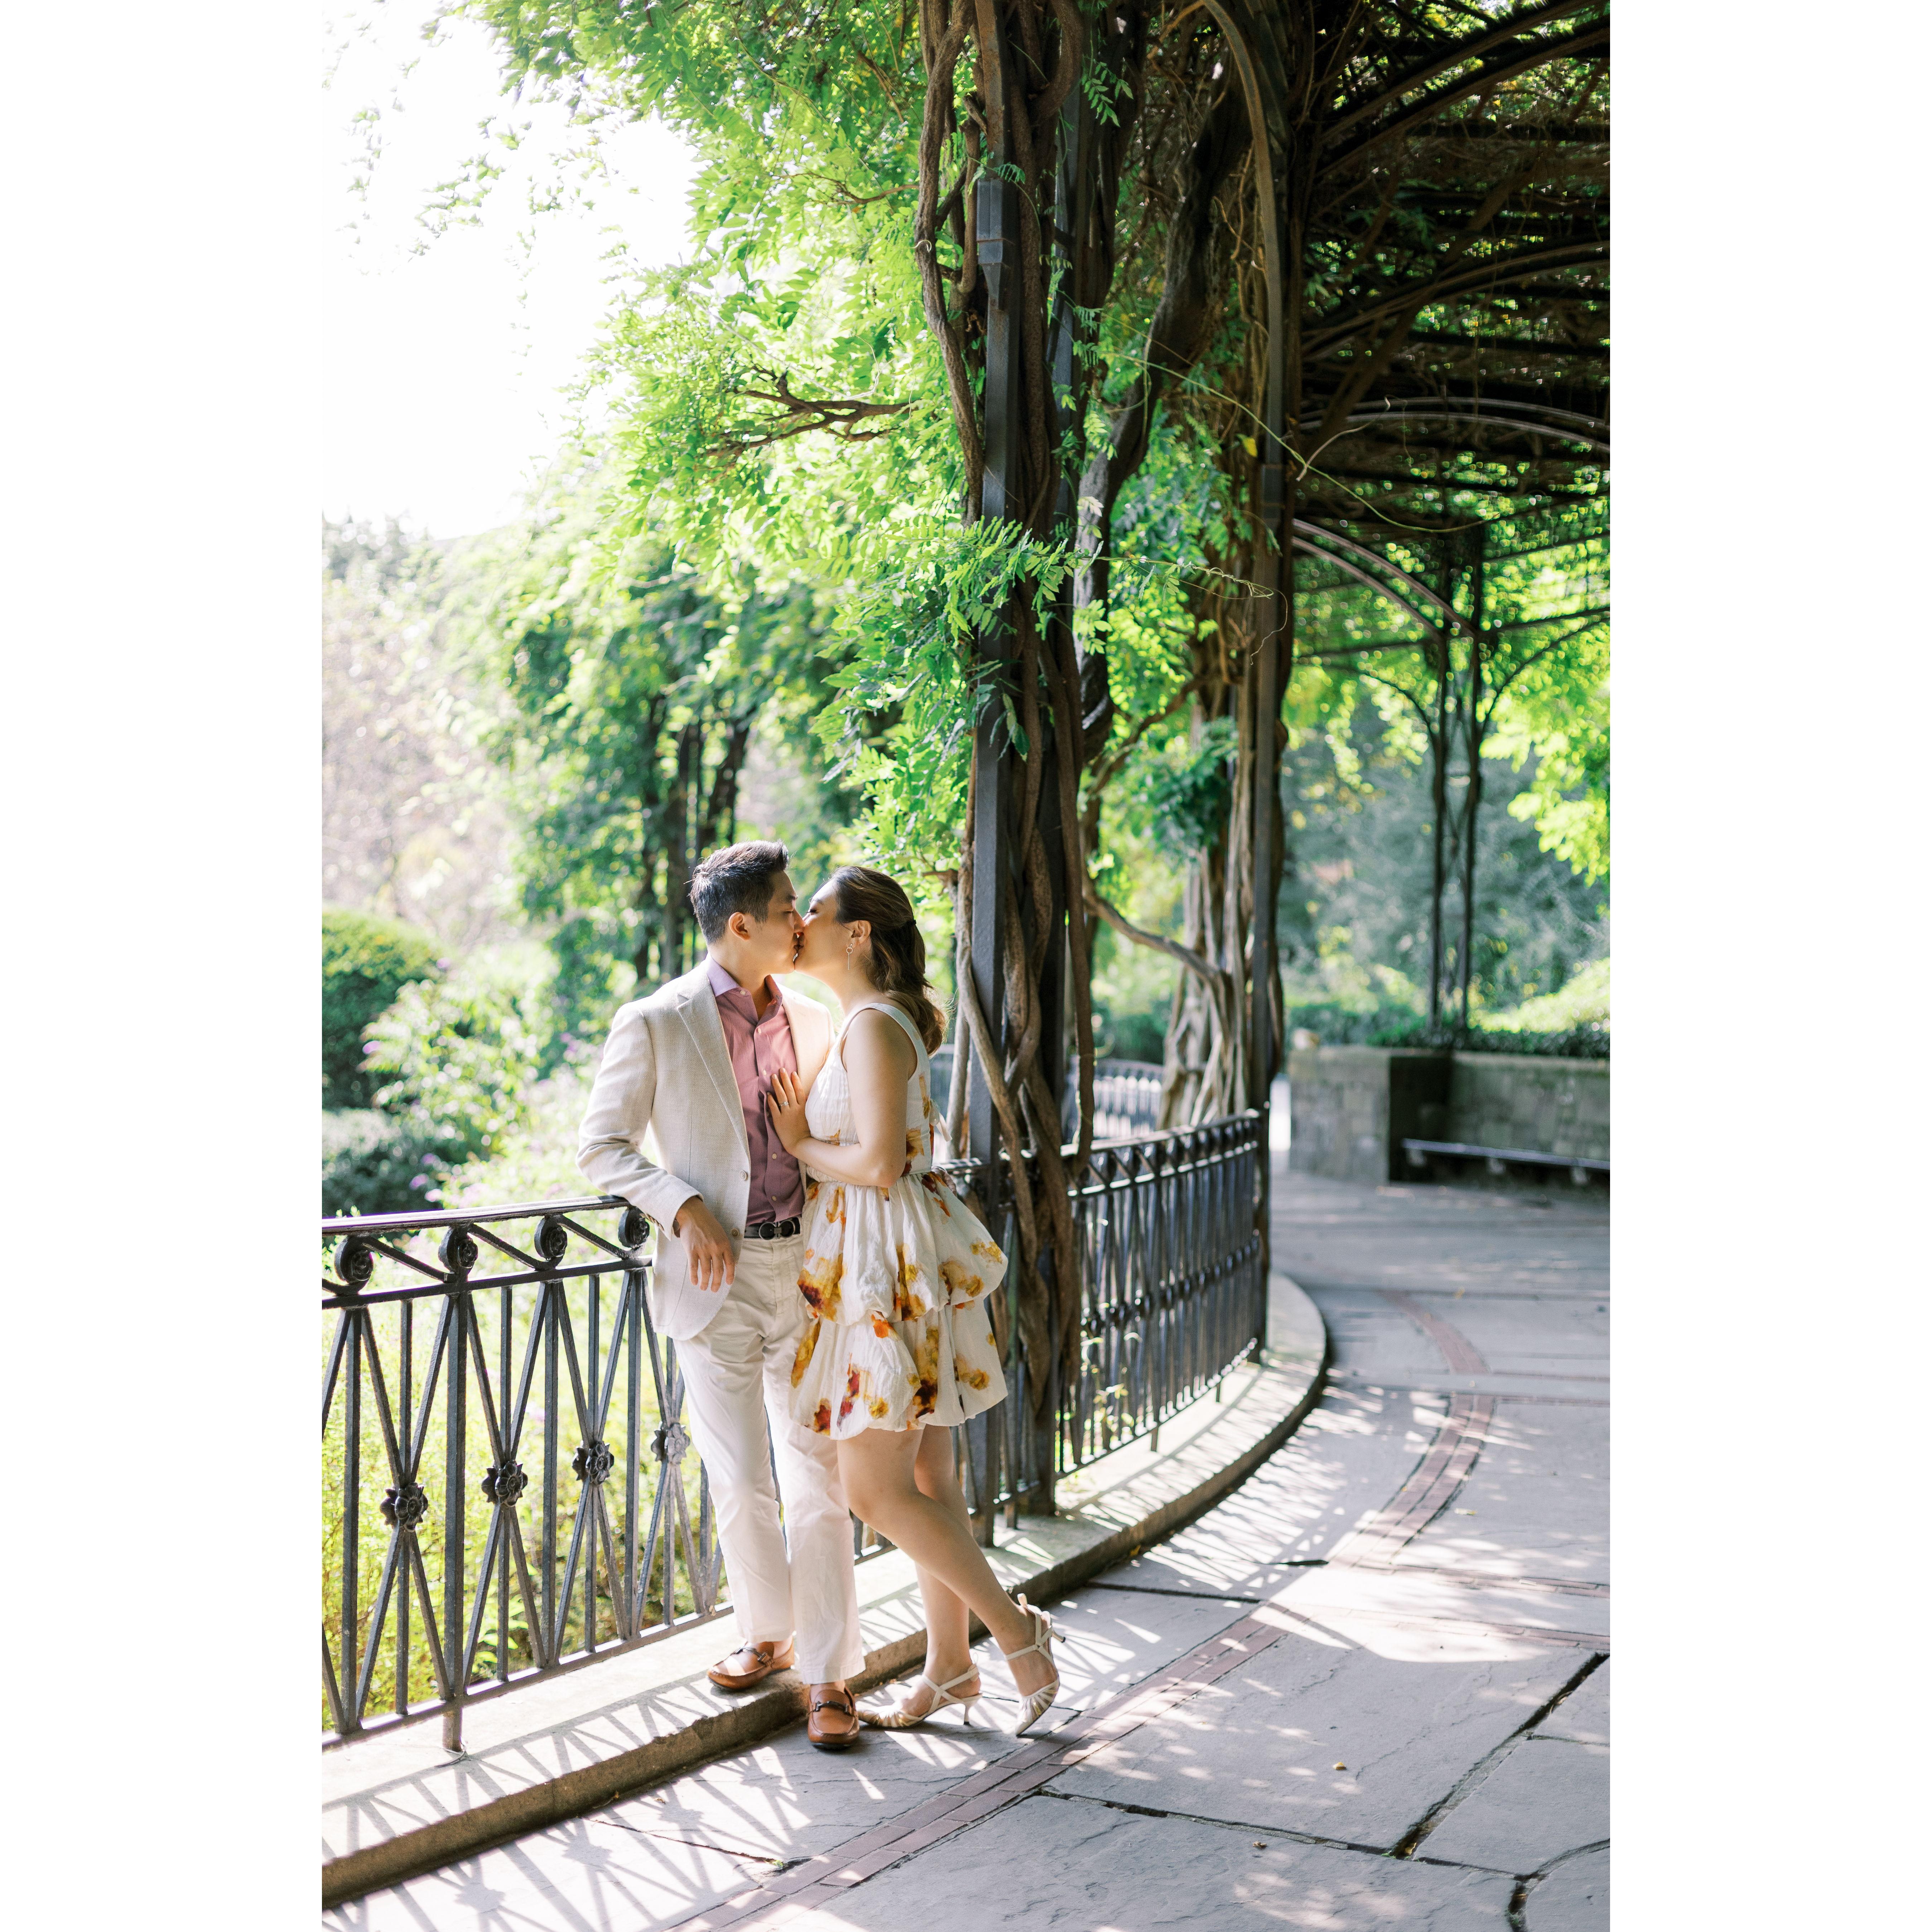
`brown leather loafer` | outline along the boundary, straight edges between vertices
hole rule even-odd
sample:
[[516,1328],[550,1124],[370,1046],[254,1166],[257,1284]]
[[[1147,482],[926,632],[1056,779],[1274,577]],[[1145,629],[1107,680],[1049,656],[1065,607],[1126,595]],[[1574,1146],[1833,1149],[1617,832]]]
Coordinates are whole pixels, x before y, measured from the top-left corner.
[[790,1669],[794,1663],[793,1646],[788,1642],[780,1643],[768,1642],[743,1646],[712,1666],[708,1672],[710,1680],[723,1689],[736,1691],[752,1688],[776,1672]]
[[854,1700],[842,1686],[827,1685],[812,1686],[807,1728],[808,1741],[818,1749],[839,1752],[850,1748],[860,1740],[860,1730]]

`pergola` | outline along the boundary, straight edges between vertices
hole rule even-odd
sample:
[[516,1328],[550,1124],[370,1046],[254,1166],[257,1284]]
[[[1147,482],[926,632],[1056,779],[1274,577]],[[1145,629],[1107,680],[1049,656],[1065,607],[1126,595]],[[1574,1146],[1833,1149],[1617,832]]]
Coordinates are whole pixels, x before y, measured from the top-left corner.
[[[1608,455],[1608,10],[1600,0],[1502,8],[1205,0],[1161,10],[1108,8],[1094,23],[1094,63],[1124,84],[1111,116],[1080,86],[1079,15],[1023,0],[927,0],[922,12],[928,76],[919,233],[928,320],[945,345],[975,512],[1046,533],[1077,520],[1088,568],[1044,626],[1017,600],[980,640],[988,693],[976,741],[974,808],[963,881],[971,943],[961,988],[974,1045],[967,1115],[968,1152],[990,1168],[1004,1145],[1023,1196],[1022,1151],[1037,1160],[1041,1203],[1064,1199],[1065,1174],[1047,1102],[1062,1090],[1065,1006],[1084,1020],[1085,922],[1069,913],[1066,883],[1080,855],[1068,830],[1089,726],[1109,712],[1105,661],[1075,647],[1076,607],[1106,596],[1110,515],[1163,401],[1174,406],[1216,338],[1216,287],[1240,290],[1246,325],[1236,369],[1231,468],[1250,517],[1240,688],[1228,701],[1239,726],[1246,944],[1227,943],[1246,981],[1243,1084],[1250,1106],[1264,1108],[1281,1054],[1274,928],[1280,865],[1281,703],[1298,652],[1368,663],[1384,650],[1434,659],[1438,802],[1450,708],[1478,734],[1503,636],[1482,601],[1485,566],[1528,547],[1594,542],[1604,534]],[[1180,101],[1165,284],[1134,391],[1073,488],[1048,453],[1080,438],[1082,352],[1113,277],[1122,160],[1157,81]],[[1304,635],[1297,610],[1326,590],[1372,590],[1399,628],[1369,640]],[[938,164],[956,115],[953,70],[968,51],[974,61],[968,158],[984,147],[970,230]],[[1073,1252],[1023,1198],[1022,1244],[1063,1336]],[[1090,1134],[1091,1059],[1077,1025],[1082,1122],[1071,1166],[1084,1166]],[[1442,817],[1438,810],[1435,980],[1442,979]],[[962,262],[950,272],[938,250],[950,220]],[[1028,722],[1024,752],[1008,725],[1016,706]],[[1585,610],[1538,617],[1545,627],[1592,619]]]

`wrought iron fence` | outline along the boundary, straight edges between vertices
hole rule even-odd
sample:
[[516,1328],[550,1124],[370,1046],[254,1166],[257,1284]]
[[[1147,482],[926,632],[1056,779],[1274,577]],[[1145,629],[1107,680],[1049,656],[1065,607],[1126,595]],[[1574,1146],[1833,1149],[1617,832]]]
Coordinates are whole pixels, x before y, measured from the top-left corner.
[[[1088,1176],[1071,1190],[1084,1265],[1078,1376],[1036,1410],[1017,1334],[1018,1269],[1009,1269],[1004,1324],[1009,1400],[966,1426],[964,1465],[975,1519],[989,1528],[992,1510],[1004,1506],[1010,1524],[1021,1510],[1051,1510],[1054,1481],[1126,1442],[1158,1433],[1161,1424],[1240,1364],[1265,1337],[1266,1265],[1259,1212],[1264,1200],[1267,1118],[1257,1111],[1191,1128],[1095,1146]],[[998,1215],[1008,1255],[1016,1249],[1010,1208]],[[963,1162],[952,1169],[964,1183],[986,1178]]]
[[322,1233],[335,1279],[324,1282],[325,1690],[328,1728],[338,1737],[442,1710],[447,1745],[459,1748],[463,1706],[718,1613],[721,1563],[707,1484],[682,1424],[682,1384],[674,1348],[657,1336],[645,1302],[644,1216],[620,1200],[584,1199],[502,1208],[324,1220]]
[[[605,1198],[325,1220],[323,1424],[326,1727],[331,1742],[441,1712],[446,1745],[460,1749],[463,1708],[528,1681],[579,1667],[721,1614],[728,1607],[708,1483],[686,1431],[676,1346],[656,1334],[646,1302],[646,1218],[620,1199]],[[1148,1432],[1240,1362],[1263,1336],[1266,1288],[1258,1220],[1266,1122],[1256,1114],[1096,1148],[1090,1175],[1072,1191],[1086,1264],[1078,1375],[1035,1416],[1014,1316],[1017,1270],[1010,1270],[1003,1318],[1010,1398],[964,1430],[967,1486],[984,1528],[994,1509],[1051,1508],[1053,1478]],[[1008,1222],[999,1180],[959,1163],[949,1170]]]

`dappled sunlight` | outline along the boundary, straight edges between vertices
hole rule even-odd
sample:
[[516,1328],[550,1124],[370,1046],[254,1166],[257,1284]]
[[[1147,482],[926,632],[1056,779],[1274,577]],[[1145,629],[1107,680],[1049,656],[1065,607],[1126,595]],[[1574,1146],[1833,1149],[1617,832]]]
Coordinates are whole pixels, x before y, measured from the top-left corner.
[[621,1830],[594,1817],[560,1825],[395,1888],[336,1908],[324,1916],[324,1924],[337,1932],[413,1932],[427,1927],[443,1932],[634,1932],[640,1925],[665,1924],[742,1889],[765,1865],[709,1848]]

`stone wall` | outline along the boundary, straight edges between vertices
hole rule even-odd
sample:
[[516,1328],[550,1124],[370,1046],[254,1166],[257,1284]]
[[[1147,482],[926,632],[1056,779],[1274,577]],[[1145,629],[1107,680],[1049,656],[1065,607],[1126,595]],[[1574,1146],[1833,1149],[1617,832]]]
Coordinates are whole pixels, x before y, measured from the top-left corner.
[[1604,1160],[1609,1158],[1609,1063],[1563,1058],[1342,1046],[1293,1051],[1288,1059],[1292,1169],[1345,1180],[1376,1183],[1411,1178],[1400,1148],[1403,1138],[1416,1138]]
[[1610,1157],[1610,1063],[1602,1060],[1460,1052],[1453,1055],[1450,1114],[1454,1130],[1442,1138],[1471,1144],[1603,1160]]
[[1442,1052],[1346,1046],[1292,1051],[1289,1055],[1288,1077],[1292,1130],[1290,1168],[1346,1180],[1380,1182],[1398,1177],[1390,1163],[1390,1147],[1398,1162],[1403,1137],[1445,1138],[1450,1085],[1450,1055]]

